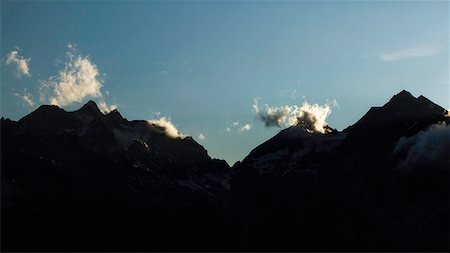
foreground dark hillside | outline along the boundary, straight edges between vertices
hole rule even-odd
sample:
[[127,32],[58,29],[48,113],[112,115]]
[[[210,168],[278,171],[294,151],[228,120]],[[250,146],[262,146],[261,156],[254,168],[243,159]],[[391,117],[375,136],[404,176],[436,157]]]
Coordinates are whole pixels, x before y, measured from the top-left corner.
[[449,234],[448,219],[450,148],[450,119],[444,109],[423,97],[415,98],[408,92],[404,91],[394,96],[384,107],[374,107],[355,124],[339,133],[321,134],[309,133],[299,126],[286,129],[254,150],[242,162],[235,165],[233,169],[238,172],[231,180],[233,196],[230,211],[233,221],[233,244],[244,250],[369,251],[447,251]]
[[145,121],[129,121],[123,118],[117,110],[103,116],[94,102],[89,102],[78,111],[67,112],[55,106],[42,106],[17,122],[1,119],[2,155],[2,249],[11,250],[155,250],[216,249],[222,247],[223,206],[228,195],[229,168],[225,161],[212,159],[208,156],[206,150],[191,138],[169,138],[164,134],[164,130]]
[[448,205],[449,199],[450,133],[448,111],[421,96],[416,98],[404,90],[382,107],[373,107],[355,124],[340,132],[329,127],[325,134],[307,131],[300,125],[288,128],[253,150],[243,161],[235,164],[232,169],[222,160],[211,159],[204,148],[190,137],[174,138],[166,136],[162,127],[143,121],[127,121],[116,110],[104,116],[93,101],[76,111],[68,112],[55,106],[42,106],[17,122],[1,118],[1,234],[2,250],[79,251],[138,251],[191,250],[287,251],[447,251],[449,234]]

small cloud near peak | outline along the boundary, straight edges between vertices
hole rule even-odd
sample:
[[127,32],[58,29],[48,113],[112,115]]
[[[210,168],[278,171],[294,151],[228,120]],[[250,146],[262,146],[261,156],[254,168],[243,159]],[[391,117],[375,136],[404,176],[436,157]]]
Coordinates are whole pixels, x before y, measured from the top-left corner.
[[205,140],[206,138],[206,137],[203,133],[199,133],[198,135],[198,139],[201,140]]
[[170,120],[170,118],[166,117],[162,117],[159,119],[150,119],[147,121],[148,123],[159,127],[163,129],[164,129],[164,131],[165,135],[171,138],[177,138],[182,137],[182,134],[181,134]]
[[235,121],[230,125],[225,128],[225,131],[228,132],[236,131],[239,132],[246,132],[250,130],[251,130],[252,126],[250,123],[243,124],[243,126],[238,120],[236,121]]
[[252,125],[247,123],[247,124],[244,125],[238,130],[242,132],[243,131],[249,131],[252,127]]

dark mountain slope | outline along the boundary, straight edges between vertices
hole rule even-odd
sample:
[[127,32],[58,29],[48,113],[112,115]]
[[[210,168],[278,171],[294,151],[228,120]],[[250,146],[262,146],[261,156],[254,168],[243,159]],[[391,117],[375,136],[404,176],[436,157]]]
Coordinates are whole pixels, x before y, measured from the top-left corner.
[[224,161],[211,159],[204,148],[191,138],[170,138],[164,135],[164,129],[158,128],[144,121],[129,121],[123,118],[117,110],[105,115],[101,113],[94,102],[90,101],[77,111],[67,112],[55,106],[42,106],[17,122],[1,119],[2,185],[2,250],[140,250],[213,249],[221,246],[223,200],[228,196],[227,180],[229,176],[229,167]]
[[[358,122],[341,133],[327,134],[310,134],[297,127],[292,127],[283,131],[251,152],[242,162],[235,165],[237,172],[231,180],[232,198],[230,205],[230,230],[235,233],[229,238],[235,246],[242,250],[253,250],[362,251],[446,251],[448,246],[448,165],[450,159],[448,155],[432,163],[422,163],[420,167],[411,165],[399,166],[404,159],[394,151],[403,138],[419,135],[432,129],[440,122],[440,131],[448,133],[450,120],[445,110],[423,97],[416,98],[404,91],[393,97],[384,107],[373,108]],[[442,137],[430,145],[449,150],[449,138]]]
[[68,112],[54,106],[42,106],[17,122],[6,119],[1,119],[1,228],[2,250],[99,251],[237,250],[286,251],[447,251],[449,234],[448,219],[450,148],[450,118],[447,111],[422,96],[416,98],[404,91],[394,96],[385,106],[373,108],[356,123],[340,133],[328,127],[326,134],[313,133],[300,124],[284,130],[256,148],[241,162],[236,163],[231,171],[224,160],[211,159],[205,149],[190,137],[169,138],[162,127],[141,120],[128,121],[116,110],[104,115],[92,101],[76,111]]

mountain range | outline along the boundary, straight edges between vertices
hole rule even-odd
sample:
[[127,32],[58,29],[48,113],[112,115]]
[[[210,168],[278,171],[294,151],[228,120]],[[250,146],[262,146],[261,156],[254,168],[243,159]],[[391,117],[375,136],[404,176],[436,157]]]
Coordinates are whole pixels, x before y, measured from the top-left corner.
[[271,251],[447,251],[449,234],[449,205],[450,119],[448,111],[422,96],[416,97],[403,90],[382,107],[372,107],[359,121],[340,132],[327,125],[325,134],[309,131],[301,124],[287,128],[254,149],[241,161],[230,167],[225,161],[211,158],[203,147],[190,137],[167,136],[164,127],[141,120],[128,121],[116,110],[104,115],[92,100],[76,111],[68,112],[56,106],[44,105],[18,121],[1,118],[1,231],[2,251]]

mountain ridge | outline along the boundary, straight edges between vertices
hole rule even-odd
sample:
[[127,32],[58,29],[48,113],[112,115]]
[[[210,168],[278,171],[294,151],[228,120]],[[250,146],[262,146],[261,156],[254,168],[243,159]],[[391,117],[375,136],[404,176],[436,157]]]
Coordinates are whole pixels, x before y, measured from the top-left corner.
[[[405,90],[390,99],[385,105],[371,109],[357,122],[343,131],[331,129],[324,134],[309,132],[301,125],[286,128],[254,149],[241,161],[231,167],[223,160],[210,158],[206,149],[191,137],[173,138],[166,135],[163,127],[158,127],[143,120],[126,120],[116,109],[104,115],[92,100],[76,111],[68,112],[56,106],[44,105],[17,121],[1,118],[1,153],[2,243],[2,250],[149,251],[207,250],[224,251],[417,251],[444,251],[448,249],[448,170],[436,166],[440,161],[408,165],[408,153],[419,154],[417,147],[431,147],[414,143],[425,140],[432,130],[432,144],[446,139],[435,137],[447,133],[450,123],[446,110],[421,95],[417,99]],[[421,150],[427,154],[434,150]]]

